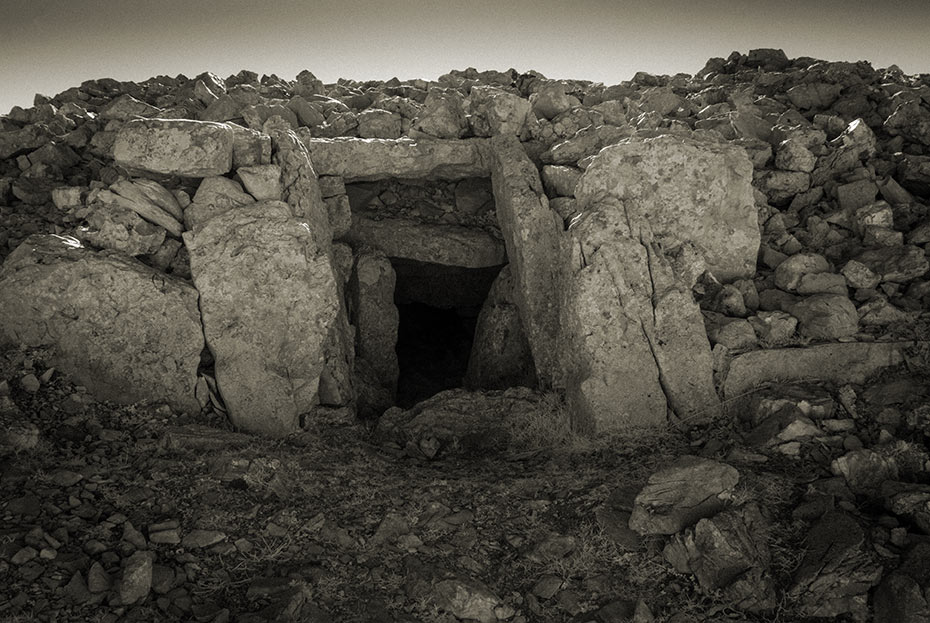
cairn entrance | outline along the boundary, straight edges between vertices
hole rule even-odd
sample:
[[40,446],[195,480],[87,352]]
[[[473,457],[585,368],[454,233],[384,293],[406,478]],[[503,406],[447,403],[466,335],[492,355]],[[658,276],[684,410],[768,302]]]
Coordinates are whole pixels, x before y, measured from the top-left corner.
[[[362,395],[372,397],[362,410],[377,416],[387,406],[409,407],[441,391],[463,386],[472,352],[478,318],[493,283],[507,261],[505,246],[497,225],[492,187],[489,178],[446,180],[386,178],[345,184],[352,216],[352,226],[345,239],[356,250],[357,299],[349,308],[359,310],[351,320],[356,326],[356,366]],[[381,321],[375,319],[364,310],[377,308]],[[375,254],[382,259],[365,258],[363,267],[359,257]]]

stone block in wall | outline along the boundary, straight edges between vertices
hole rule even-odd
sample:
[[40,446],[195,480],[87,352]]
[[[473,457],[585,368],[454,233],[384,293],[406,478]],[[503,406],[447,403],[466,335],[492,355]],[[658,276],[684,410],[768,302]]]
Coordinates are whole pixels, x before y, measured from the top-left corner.
[[343,238],[355,247],[368,246],[379,250],[389,257],[413,260],[443,265],[476,268],[499,266],[507,262],[505,247],[501,241],[483,230],[455,225],[424,223],[410,219],[397,218],[376,220],[357,213],[352,220],[352,228]]
[[234,133],[228,124],[180,119],[137,119],[126,123],[118,132],[113,147],[113,155],[117,164],[132,169],[185,177],[201,177],[226,174],[232,168]]
[[200,404],[194,394],[204,341],[198,306],[198,293],[190,284],[157,271],[133,259],[107,251],[96,252],[81,246],[76,239],[52,235],[29,236],[6,260],[0,272],[0,343],[52,347],[53,364],[88,388],[99,399],[125,403],[145,400],[168,403],[173,409],[190,414],[200,413]]
[[311,138],[304,141],[318,175],[341,176],[345,182],[368,181],[392,178],[411,179],[460,179],[474,177],[487,177],[489,173],[486,151],[486,139],[447,140],[433,139],[405,139]]

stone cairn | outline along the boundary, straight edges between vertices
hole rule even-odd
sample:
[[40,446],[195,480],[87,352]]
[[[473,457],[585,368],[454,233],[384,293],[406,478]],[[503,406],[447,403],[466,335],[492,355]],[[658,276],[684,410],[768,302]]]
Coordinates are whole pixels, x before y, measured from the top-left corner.
[[[5,257],[0,274],[0,342],[52,347],[57,365],[102,398],[127,402],[150,400],[193,415],[210,408],[223,410],[238,429],[278,437],[298,430],[302,421],[339,408],[378,415],[393,405],[398,375],[394,259],[468,269],[504,266],[479,318],[468,378],[479,390],[502,378],[563,394],[576,427],[589,432],[711,419],[728,402],[771,380],[859,381],[902,360],[909,327],[930,304],[930,80],[860,63],[791,59],[774,49],[710,60],[697,75],[655,76],[642,73],[618,85],[547,79],[538,73],[457,71],[432,80],[322,83],[305,70],[293,82],[243,71],[224,80],[212,74],[153,78],[140,84],[96,79],[0,117],[0,239]],[[399,205],[396,180],[430,184],[452,199],[440,207]]]

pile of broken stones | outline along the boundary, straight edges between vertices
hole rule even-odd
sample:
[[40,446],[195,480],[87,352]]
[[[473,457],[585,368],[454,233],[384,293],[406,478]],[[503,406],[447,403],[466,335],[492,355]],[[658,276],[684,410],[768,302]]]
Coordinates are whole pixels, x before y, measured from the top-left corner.
[[[789,58],[776,49],[712,59],[694,76],[638,75],[616,86],[546,78],[538,73],[455,71],[436,80],[322,83],[305,71],[293,82],[243,71],[235,76],[160,77],[138,84],[96,79],[0,117],[0,342],[44,353],[13,356],[0,382],[4,462],[3,550],[4,616],[74,621],[98,612],[102,620],[406,620],[747,621],[782,620],[924,621],[930,619],[930,355],[930,79],[866,64]],[[489,481],[520,489],[506,460],[527,460],[516,451],[519,423],[541,410],[549,389],[564,397],[577,429],[613,435],[614,452],[640,427],[678,427],[684,446],[623,483],[591,454],[587,487],[513,495],[554,537],[506,540],[523,566],[577,558],[584,547],[554,510],[567,498],[622,555],[605,574],[629,574],[630,557],[661,569],[653,580],[676,588],[673,596],[643,582],[622,596],[595,571],[515,577],[473,561],[494,548],[483,508],[449,492],[433,515],[409,497],[374,522],[338,525],[310,514],[296,528],[279,517],[289,507],[278,487],[269,443],[199,426],[227,418],[235,428],[287,438],[292,453],[340,430],[358,435],[341,458],[350,466],[378,460],[405,474],[410,490],[428,497],[415,474],[435,461],[480,489],[469,462],[488,455],[503,461]],[[398,258],[464,267],[504,266],[480,317],[471,358],[475,391],[452,390],[405,411],[391,407],[398,374],[391,260]],[[368,619],[351,611],[351,581],[330,592],[317,571],[261,569],[245,581],[232,570],[253,552],[257,535],[315,549],[311,566],[352,576],[372,572],[371,551],[402,566],[404,589],[376,596],[387,603]],[[193,473],[256,496],[256,534],[233,534],[235,524],[165,506],[168,472],[181,492],[202,492],[193,477],[164,464],[199,454]],[[552,460],[524,466],[528,475],[567,479],[576,467]],[[364,431],[354,414],[376,415],[377,460],[362,450]],[[119,403],[162,404],[145,424]],[[779,497],[772,495],[773,474],[791,474]],[[144,485],[122,471],[143,464]],[[434,540],[433,519],[455,536]]]

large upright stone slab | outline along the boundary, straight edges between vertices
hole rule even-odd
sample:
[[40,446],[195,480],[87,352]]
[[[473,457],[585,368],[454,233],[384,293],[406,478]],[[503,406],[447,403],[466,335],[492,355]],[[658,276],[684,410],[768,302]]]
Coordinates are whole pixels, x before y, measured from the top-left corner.
[[491,139],[490,162],[492,184],[498,220],[504,239],[514,282],[514,295],[529,342],[540,383],[544,387],[553,386],[559,373],[557,345],[559,318],[557,287],[560,268],[558,253],[563,226],[560,217],[550,208],[537,170],[516,137],[501,135]]
[[230,125],[219,123],[181,119],[137,119],[127,123],[118,131],[113,148],[113,155],[117,164],[133,169],[186,177],[203,177],[226,174],[231,168],[233,160],[234,132]]
[[[306,223],[315,245],[329,256],[332,264],[332,240],[334,232],[326,205],[323,199],[318,176],[307,149],[293,131],[278,129],[272,131],[275,163],[280,167],[283,187],[282,196],[290,207],[291,214]],[[324,344],[324,366],[320,381],[320,403],[330,406],[348,405],[356,401],[353,377],[354,362],[353,336],[343,298],[340,291],[338,313]]]
[[478,317],[473,344],[464,381],[466,387],[480,389],[505,389],[509,387],[535,387],[537,383],[535,367],[529,345],[518,309],[513,299],[513,279],[509,265],[503,268],[495,280]]
[[[615,197],[621,201],[627,218],[631,221],[648,221],[657,242],[669,247],[685,242],[694,243],[709,268],[719,280],[726,282],[739,278],[751,278],[755,273],[760,234],[751,183],[752,165],[743,149],[729,144],[666,135],[642,141],[621,143],[604,148],[587,169],[576,190],[576,196],[589,201],[601,196]],[[584,209],[583,201],[579,200],[578,209]]]
[[233,424],[244,430],[274,436],[286,435],[297,429],[300,415],[308,412],[319,403],[320,378],[324,368],[324,346],[339,314],[339,296],[329,252],[315,243],[307,224],[292,217],[289,207],[283,202],[273,201],[241,206],[204,222],[196,233],[186,232],[183,239],[190,253],[192,278],[201,295],[200,304],[206,341],[216,360],[216,382]]
[[357,256],[348,288],[348,296],[351,321],[355,328],[356,370],[356,382],[358,389],[358,409],[361,416],[379,416],[394,403],[399,375],[399,365],[396,351],[399,321],[399,313],[394,301],[396,274],[389,260],[382,253],[363,251]]
[[[703,244],[700,236],[709,233],[702,223],[680,212],[689,205],[699,215],[721,210],[704,202],[728,200],[725,184],[749,180],[741,176],[745,157],[713,143],[682,142],[681,138],[661,137],[650,142],[616,146],[631,149],[630,153],[609,147],[601,151],[583,175],[576,189],[577,208],[582,214],[572,226],[562,248],[564,265],[561,305],[562,346],[560,356],[566,392],[579,428],[591,430],[665,425],[668,408],[680,418],[693,421],[715,416],[721,408],[712,381],[712,357],[699,308],[690,292],[709,252],[719,270],[731,277],[748,269],[743,258],[729,259],[725,249]],[[743,206],[737,188],[731,205]],[[708,168],[707,161],[720,160],[718,168]]]
[[74,377],[99,398],[125,403],[146,400],[166,403],[178,411],[195,414],[201,409],[194,392],[204,339],[200,323],[197,291],[184,281],[163,274],[135,260],[107,251],[96,252],[81,246],[76,239],[51,235],[32,235],[8,256],[0,272],[0,343],[50,346],[54,354],[53,365]]

